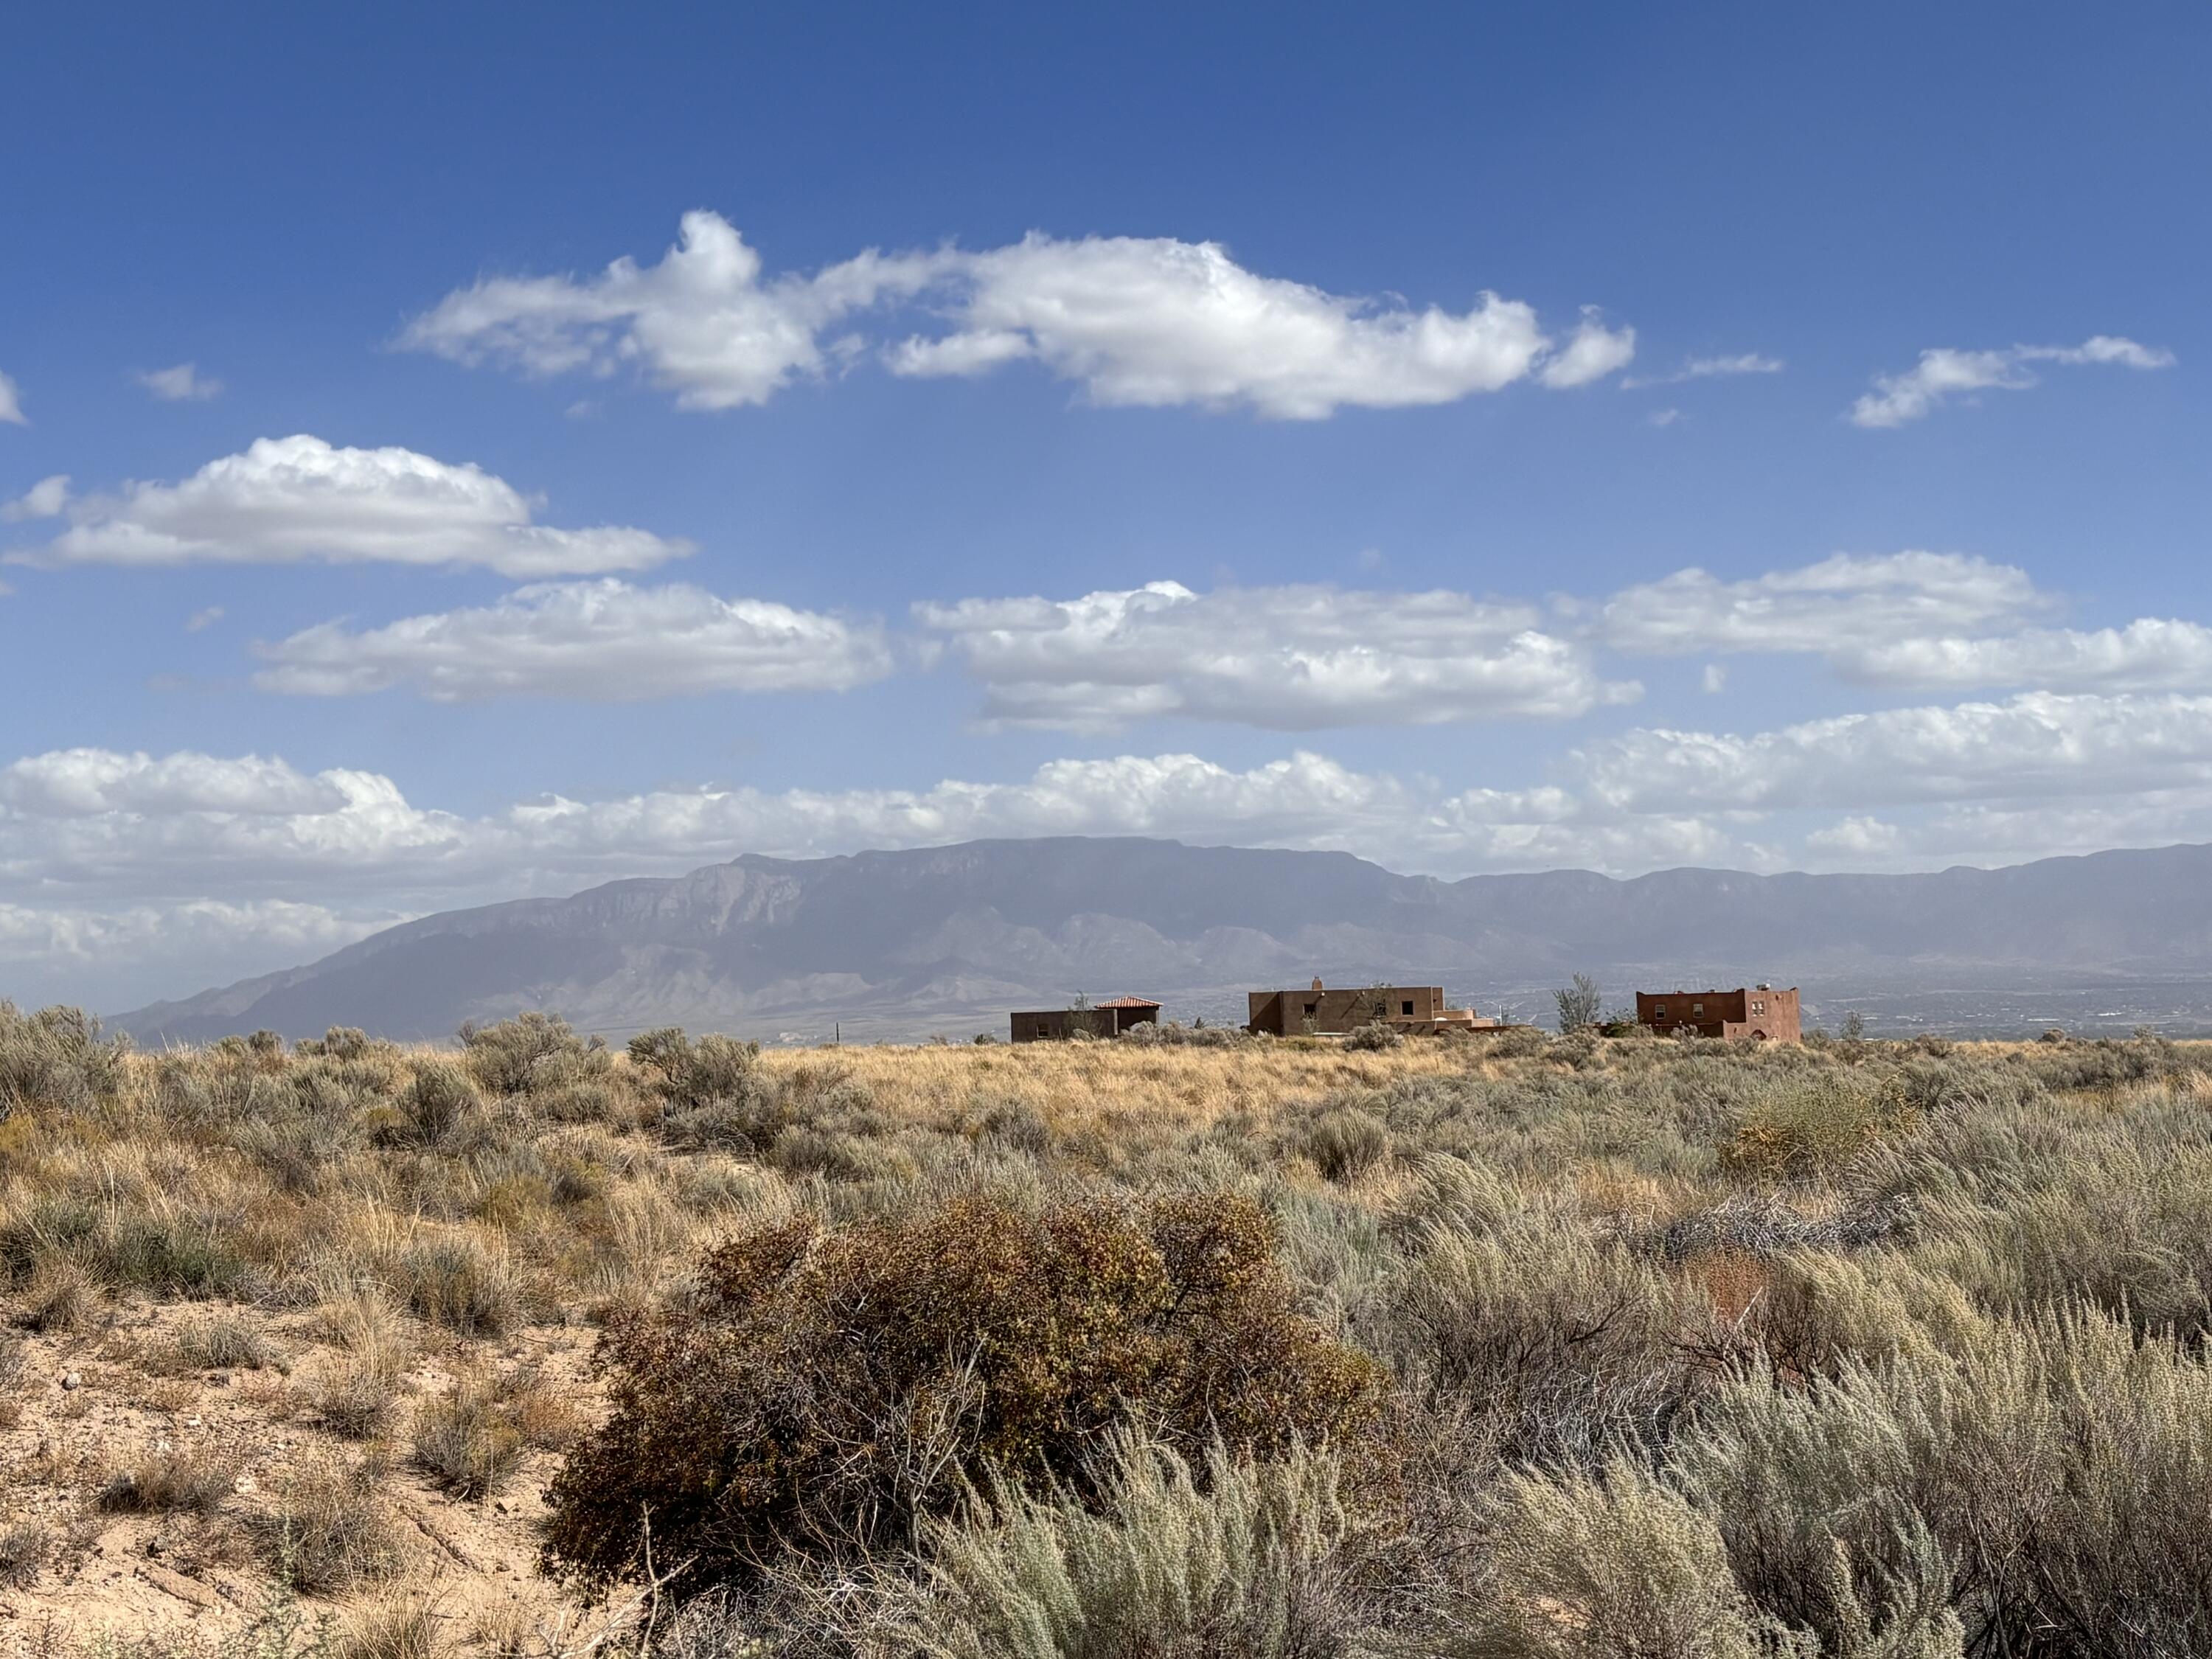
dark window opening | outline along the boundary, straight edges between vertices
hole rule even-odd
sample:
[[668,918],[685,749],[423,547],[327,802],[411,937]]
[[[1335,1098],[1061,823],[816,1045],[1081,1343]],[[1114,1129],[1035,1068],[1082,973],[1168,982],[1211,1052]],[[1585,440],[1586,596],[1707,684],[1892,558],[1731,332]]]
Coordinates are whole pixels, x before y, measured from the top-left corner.
[[1310,1017],[1317,1014],[1318,1003],[1310,1001],[1304,1004],[1304,1013]]
[[1412,1017],[1414,1012],[1414,1005],[1412,1000],[1407,1000],[1401,1002],[1401,1012],[1404,1017]]

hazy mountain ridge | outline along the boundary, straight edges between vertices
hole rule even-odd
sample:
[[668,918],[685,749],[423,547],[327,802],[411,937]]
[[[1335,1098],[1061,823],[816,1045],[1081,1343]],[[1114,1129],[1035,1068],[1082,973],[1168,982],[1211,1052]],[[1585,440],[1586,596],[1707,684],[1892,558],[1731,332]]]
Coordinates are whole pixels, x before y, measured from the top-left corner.
[[1763,978],[1805,984],[1815,1009],[1825,990],[1908,996],[1917,988],[1971,996],[1977,989],[2212,979],[2212,847],[2190,846],[1905,876],[1778,874],[1680,869],[1623,880],[1575,871],[1442,880],[1397,875],[1345,854],[1194,848],[1148,839],[999,841],[804,861],[747,856],[673,878],[618,880],[565,898],[533,898],[428,916],[384,931],[316,963],[118,1017],[141,1041],[193,1041],[264,1025],[295,1037],[343,1023],[404,1038],[445,1037],[461,1022],[547,1006],[611,1036],[665,1022],[755,1034],[902,1036],[1001,1029],[1006,1008],[1130,990],[1168,998],[1171,1012],[1239,1013],[1243,988],[1304,978],[1441,980],[1458,999],[1527,998],[1576,969],[1596,972],[1617,997],[1634,985]]

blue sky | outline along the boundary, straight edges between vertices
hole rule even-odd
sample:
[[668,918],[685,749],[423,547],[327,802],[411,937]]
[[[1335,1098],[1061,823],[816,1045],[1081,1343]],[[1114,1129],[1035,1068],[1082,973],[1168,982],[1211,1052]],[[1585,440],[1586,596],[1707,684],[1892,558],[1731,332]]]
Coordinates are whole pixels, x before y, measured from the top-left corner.
[[0,190],[0,994],[117,1006],[301,961],[404,915],[729,858],[1061,831],[1355,849],[1398,870],[1927,867],[2212,837],[2212,662],[2204,308],[2212,20],[2200,7],[1513,8],[735,9],[46,9],[11,23]]

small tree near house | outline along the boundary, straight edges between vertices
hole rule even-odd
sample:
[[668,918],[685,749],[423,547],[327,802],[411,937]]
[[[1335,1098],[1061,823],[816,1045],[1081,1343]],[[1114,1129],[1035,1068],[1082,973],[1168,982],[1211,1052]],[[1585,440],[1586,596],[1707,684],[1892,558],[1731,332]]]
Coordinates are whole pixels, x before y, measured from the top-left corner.
[[1554,991],[1559,1030],[1565,1035],[1597,1024],[1601,1008],[1601,994],[1596,982],[1589,975],[1578,972],[1573,977],[1571,986]]

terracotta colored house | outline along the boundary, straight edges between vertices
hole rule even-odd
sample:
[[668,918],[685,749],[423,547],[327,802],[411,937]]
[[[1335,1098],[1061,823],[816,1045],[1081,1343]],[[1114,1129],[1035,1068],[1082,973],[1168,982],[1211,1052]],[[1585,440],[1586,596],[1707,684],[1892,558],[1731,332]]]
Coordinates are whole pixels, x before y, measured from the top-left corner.
[[1282,1036],[1305,1035],[1345,1035],[1366,1024],[1381,1023],[1408,1034],[1498,1029],[1502,1022],[1478,1018],[1471,1009],[1448,1007],[1441,987],[1376,986],[1328,990],[1317,977],[1307,990],[1255,991],[1248,994],[1248,1030]]
[[1085,1008],[1067,1008],[1012,1012],[1010,1017],[1012,1042],[1070,1040],[1079,1032],[1100,1037],[1115,1037],[1138,1024],[1156,1023],[1162,1004],[1147,999],[1125,996],[1103,1000]]
[[1732,1041],[1802,1042],[1798,988],[1781,989],[1763,984],[1744,989],[1636,994],[1638,1022],[1662,1035],[1674,1036],[1688,1030],[1699,1036]]

